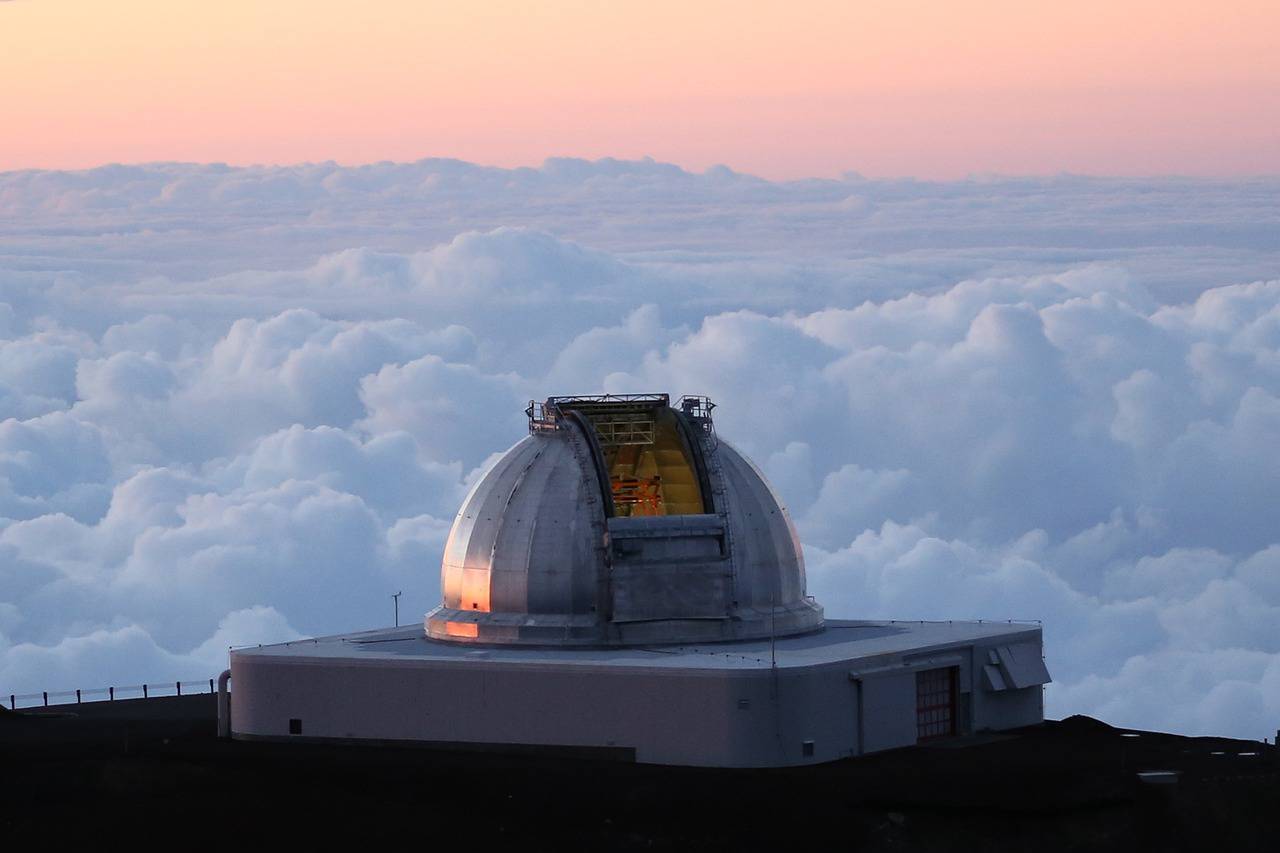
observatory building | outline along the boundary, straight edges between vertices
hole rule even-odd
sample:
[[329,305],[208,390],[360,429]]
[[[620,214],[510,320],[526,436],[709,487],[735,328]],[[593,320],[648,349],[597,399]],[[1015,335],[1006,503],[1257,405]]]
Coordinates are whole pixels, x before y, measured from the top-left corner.
[[764,767],[815,763],[979,731],[1013,728],[1043,721],[1042,685],[1048,682],[1038,624],[995,622],[902,622],[829,620],[807,591],[801,546],[788,513],[755,465],[715,432],[710,399],[649,394],[549,398],[528,408],[529,431],[477,481],[454,519],[441,567],[442,602],[418,624],[233,651],[222,684],[220,729],[236,739],[315,740],[563,752],[651,763],[731,767]]

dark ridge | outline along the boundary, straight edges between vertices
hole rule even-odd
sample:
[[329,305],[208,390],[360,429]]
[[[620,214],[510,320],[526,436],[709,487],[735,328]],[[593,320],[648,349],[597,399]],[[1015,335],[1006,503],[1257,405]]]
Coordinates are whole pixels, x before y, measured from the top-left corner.
[[1063,719],[1057,724],[1065,730],[1082,733],[1095,732],[1115,732],[1114,728],[1105,722],[1083,715],[1073,715]]
[[[284,832],[289,845],[344,842],[405,844],[428,849],[518,844],[531,849],[754,850],[765,847],[884,851],[1271,850],[1280,834],[1280,757],[1273,746],[1251,741],[1125,731],[1082,716],[1011,732],[991,733],[807,768],[736,771],[645,766],[593,760],[299,743],[247,743],[216,740],[213,697],[207,694],[71,706],[0,715],[0,837],[13,850],[16,844],[181,845],[213,836],[240,846]],[[1174,770],[1177,782],[1158,784],[1138,774]]]

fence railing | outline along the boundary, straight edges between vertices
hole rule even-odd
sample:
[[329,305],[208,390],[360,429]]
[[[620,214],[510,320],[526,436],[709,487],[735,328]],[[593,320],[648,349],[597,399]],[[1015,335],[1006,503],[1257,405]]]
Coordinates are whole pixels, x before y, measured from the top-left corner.
[[7,694],[5,703],[12,710],[43,707],[64,706],[93,702],[185,695],[216,692],[215,679],[184,681],[150,682],[138,685],[131,685],[19,694]]

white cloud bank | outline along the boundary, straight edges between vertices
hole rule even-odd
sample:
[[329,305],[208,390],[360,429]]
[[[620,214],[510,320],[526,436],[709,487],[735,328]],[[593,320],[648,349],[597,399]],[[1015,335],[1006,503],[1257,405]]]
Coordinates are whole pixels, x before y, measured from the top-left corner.
[[720,429],[763,465],[793,509],[808,551],[811,590],[839,617],[1044,619],[1050,668],[1049,713],[1093,713],[1117,724],[1262,737],[1280,717],[1280,280],[1280,182],[996,180],[938,184],[850,180],[773,184],[719,169],[695,176],[661,164],[554,162],[539,170],[498,171],[452,162],[346,168],[324,165],[271,170],[169,165],[0,176],[0,692],[209,677],[222,667],[226,646],[386,624],[392,592],[403,588],[402,613],[420,615],[436,598],[439,555],[453,510],[479,467],[523,434],[523,401],[552,393],[651,390],[713,395]]

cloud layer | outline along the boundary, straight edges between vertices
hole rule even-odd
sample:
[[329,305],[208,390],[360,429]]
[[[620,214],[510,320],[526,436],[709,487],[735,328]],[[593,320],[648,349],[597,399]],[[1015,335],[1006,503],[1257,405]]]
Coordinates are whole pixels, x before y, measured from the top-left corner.
[[1280,526],[1280,299],[1277,182],[998,180],[937,184],[848,180],[775,184],[717,169],[698,176],[659,163],[555,161],[538,170],[501,171],[452,162],[252,169],[171,165],[0,175],[0,691],[6,693],[214,675],[230,646],[386,624],[394,591],[415,618],[435,601],[439,555],[454,508],[487,459],[521,437],[524,400],[556,393],[656,390],[714,396],[719,430],[762,464],[794,512],[807,548],[811,591],[840,617],[1043,619],[1051,671],[1050,714],[1094,713],[1117,724],[1262,737],[1280,716]]

